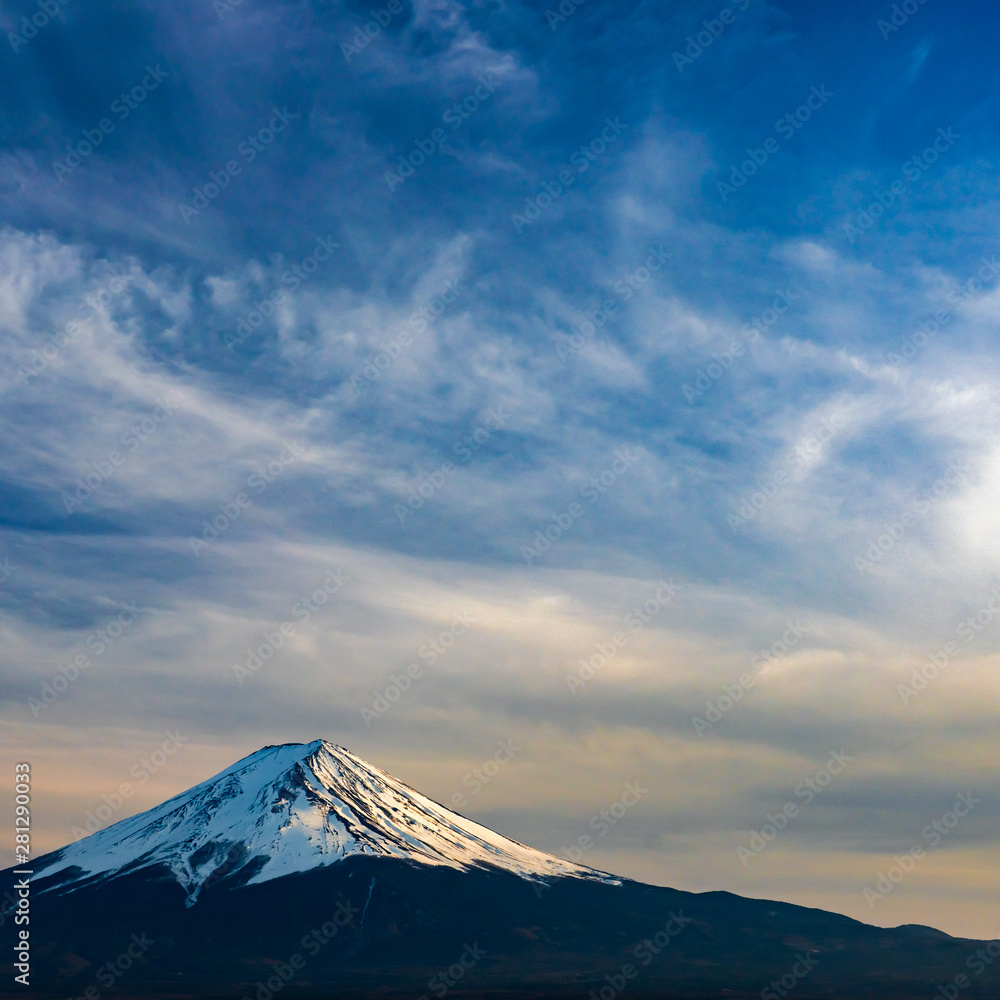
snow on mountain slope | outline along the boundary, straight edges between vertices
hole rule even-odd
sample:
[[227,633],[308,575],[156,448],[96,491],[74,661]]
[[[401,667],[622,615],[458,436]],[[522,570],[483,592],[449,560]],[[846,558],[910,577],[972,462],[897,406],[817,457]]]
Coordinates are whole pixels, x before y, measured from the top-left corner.
[[339,746],[320,740],[309,743],[266,747],[240,761],[218,775],[148,811],[126,819],[38,860],[34,880],[66,873],[58,891],[156,865],[165,865],[188,893],[188,906],[193,905],[206,880],[243,871],[248,885],[334,863],[352,855],[380,856],[461,869],[496,867],[532,880],[566,875],[617,883],[613,876],[566,862],[504,837],[445,808]]

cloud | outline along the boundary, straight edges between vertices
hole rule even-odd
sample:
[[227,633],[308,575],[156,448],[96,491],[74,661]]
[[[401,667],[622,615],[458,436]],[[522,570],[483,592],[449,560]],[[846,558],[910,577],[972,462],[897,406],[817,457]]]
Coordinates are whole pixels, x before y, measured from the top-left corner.
[[[997,299],[995,142],[977,85],[988,86],[975,32],[961,36],[969,80],[941,76],[957,29],[927,9],[905,45],[867,25],[753,4],[681,74],[669,56],[719,6],[587,5],[553,29],[543,11],[512,3],[409,2],[356,53],[343,49],[371,17],[370,6],[245,1],[220,16],[209,4],[72,6],[0,70],[10,101],[0,152],[0,195],[9,223],[0,235],[0,525],[0,627],[8,659],[0,734],[8,747],[34,747],[52,782],[44,837],[49,848],[170,728],[190,734],[191,746],[132,803],[145,808],[265,742],[334,738],[441,798],[497,740],[517,735],[527,749],[469,810],[513,836],[556,851],[629,781],[657,777],[641,809],[589,862],[657,881],[787,896],[873,919],[912,920],[985,933],[984,909],[961,866],[983,867],[995,807],[984,807],[920,892],[876,915],[858,908],[865,878],[963,783],[994,797],[996,633],[991,618],[967,643],[958,626],[987,607],[993,580],[999,374],[991,348]],[[735,860],[736,841],[842,745],[860,764],[749,874]],[[683,590],[574,695],[565,677],[598,654],[666,578]],[[716,184],[772,135],[782,147],[724,201]],[[426,672],[369,727],[360,714],[413,662]],[[27,703],[81,654],[93,661],[36,719]],[[904,702],[898,691],[951,640],[960,650],[917,698]],[[834,96],[788,139],[775,123],[823,83]],[[99,657],[88,643],[131,601],[144,611]],[[755,682],[704,736],[692,724],[746,675]],[[293,632],[242,685],[234,672],[285,622]],[[303,618],[303,604],[338,566],[351,581]],[[124,115],[113,104],[149,79],[150,66],[168,74]],[[432,645],[466,611],[477,620],[431,663]],[[925,152],[941,128],[961,136],[934,159]],[[106,117],[115,127],[87,154],[79,146]],[[797,621],[809,627],[791,646],[782,638]]]

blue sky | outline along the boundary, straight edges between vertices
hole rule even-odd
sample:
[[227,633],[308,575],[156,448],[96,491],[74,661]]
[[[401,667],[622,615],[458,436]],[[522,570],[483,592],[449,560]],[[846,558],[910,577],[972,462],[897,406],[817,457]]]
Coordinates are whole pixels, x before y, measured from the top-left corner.
[[[865,3],[581,3],[578,8],[496,2],[99,3],[67,2],[51,17],[35,3],[7,6],[0,71],[0,327],[3,331],[0,457],[0,624],[4,638],[3,743],[48,779],[46,846],[55,848],[170,730],[188,739],[113,818],[150,806],[265,743],[332,738],[444,801],[500,739],[525,747],[463,810],[532,845],[557,853],[634,779],[652,790],[585,863],[684,888],[724,888],[825,906],[880,923],[920,922],[991,937],[998,805],[994,598],[1000,476],[1000,376],[993,348],[1000,282],[995,8],[985,2]],[[898,889],[870,907],[861,892],[960,791],[982,802]],[[739,862],[736,848],[837,750],[855,760],[752,865]],[[376,722],[362,715],[412,661],[424,671]],[[691,724],[746,674],[754,683],[707,733]],[[634,632],[622,624],[664,581],[680,590]],[[248,678],[235,670],[284,623],[282,647]],[[616,652],[581,691],[565,679],[604,647]],[[92,661],[38,710],[45,686],[80,655]],[[934,656],[947,664],[912,698],[900,691]],[[429,655],[463,613],[472,623]],[[321,590],[331,571],[348,577],[335,593]]]

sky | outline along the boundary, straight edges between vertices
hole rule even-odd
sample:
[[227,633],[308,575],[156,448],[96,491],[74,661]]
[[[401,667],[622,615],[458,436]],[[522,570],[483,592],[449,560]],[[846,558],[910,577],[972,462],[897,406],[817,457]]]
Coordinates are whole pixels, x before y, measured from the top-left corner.
[[994,348],[1000,299],[1000,142],[995,60],[1000,14],[987,0],[828,3],[448,0],[13,1],[0,13],[0,619],[4,758],[33,764],[36,850],[49,850],[166,799],[264,745],[329,739],[502,834],[603,870],[685,890],[717,889],[823,907],[883,926],[917,922],[969,937],[997,938],[1000,576],[1000,368]]

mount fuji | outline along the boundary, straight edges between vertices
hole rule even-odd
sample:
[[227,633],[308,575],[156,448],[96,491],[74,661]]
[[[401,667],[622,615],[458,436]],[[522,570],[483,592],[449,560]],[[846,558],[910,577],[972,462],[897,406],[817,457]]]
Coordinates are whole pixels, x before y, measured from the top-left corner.
[[[931,995],[968,971],[978,949],[984,957],[967,998],[1000,998],[1000,944],[956,939],[927,927],[876,928],[826,911],[714,892],[697,894],[639,883],[564,861],[511,840],[440,805],[338,745],[321,741],[266,747],[174,798],[34,861],[31,867],[32,995],[99,1000],[111,990],[116,997],[272,1000],[287,997],[555,998],[576,996],[612,1000],[627,989],[628,997],[773,999],[794,993],[793,1000],[840,997],[904,1000]],[[0,872],[0,898],[12,901],[19,874]]]
[[34,876],[62,892],[106,882],[123,874],[164,867],[186,892],[186,906],[195,904],[203,887],[224,876],[247,886],[337,863],[352,856],[388,858],[467,871],[474,869],[507,871],[531,880],[572,876],[621,884],[616,879],[527,848],[445,808],[341,747],[321,740],[308,744],[265,747],[212,778],[146,812],[126,819],[38,861]]

